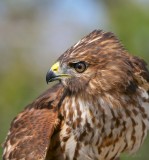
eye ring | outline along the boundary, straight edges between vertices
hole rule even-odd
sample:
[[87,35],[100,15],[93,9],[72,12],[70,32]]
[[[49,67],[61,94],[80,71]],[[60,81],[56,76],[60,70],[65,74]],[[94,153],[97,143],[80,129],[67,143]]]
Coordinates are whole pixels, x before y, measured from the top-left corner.
[[72,63],[71,66],[72,67],[79,73],[83,73],[86,69],[87,67],[86,63],[81,61],[82,62]]

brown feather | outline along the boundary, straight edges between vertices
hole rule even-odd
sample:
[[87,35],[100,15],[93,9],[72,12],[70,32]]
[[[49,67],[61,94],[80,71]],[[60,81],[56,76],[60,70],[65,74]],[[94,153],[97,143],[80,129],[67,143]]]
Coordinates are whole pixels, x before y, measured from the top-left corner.
[[22,112],[12,121],[10,130],[5,143],[4,146],[5,149],[3,157],[4,160],[10,159],[17,160],[25,158],[27,160],[44,160],[46,156],[47,151],[50,144],[50,137],[51,137],[53,133],[55,128],[57,127],[59,123],[58,112],[58,104],[60,100],[62,97],[63,89],[62,85],[57,85],[48,90],[31,104],[27,106],[25,110]]

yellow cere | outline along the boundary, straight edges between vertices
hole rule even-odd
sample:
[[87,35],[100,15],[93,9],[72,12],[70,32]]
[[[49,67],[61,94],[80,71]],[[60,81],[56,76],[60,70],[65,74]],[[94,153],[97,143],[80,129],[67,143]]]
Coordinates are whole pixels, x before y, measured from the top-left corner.
[[56,62],[51,68],[52,71],[57,72],[59,68],[59,62]]

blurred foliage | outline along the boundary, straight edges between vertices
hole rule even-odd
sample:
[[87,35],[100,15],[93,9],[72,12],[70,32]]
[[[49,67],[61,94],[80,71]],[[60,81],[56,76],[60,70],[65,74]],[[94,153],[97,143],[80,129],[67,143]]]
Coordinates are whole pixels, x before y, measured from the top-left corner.
[[147,9],[144,5],[144,7],[136,2],[135,0],[124,0],[126,1],[120,0],[105,0],[106,6],[107,6],[107,10],[109,13],[110,18],[111,22],[111,27],[117,34],[119,38],[127,49],[133,54],[137,55],[143,58],[147,61],[149,62],[149,36],[149,9],[148,11],[149,7]]
[[[42,17],[41,15],[40,7],[37,7],[28,1],[26,9],[25,6],[23,10],[18,7],[16,7],[14,2],[12,10],[8,4],[8,12],[4,18],[7,18],[3,22],[7,21],[6,27],[2,28],[0,23],[0,31],[2,40],[0,38],[0,107],[0,143],[3,142],[9,127],[11,121],[14,117],[18,113],[23,110],[23,106],[25,106],[29,103],[44,91],[47,87],[45,83],[45,75],[47,70],[47,64],[49,68],[49,63],[52,63],[55,58],[55,51],[54,54],[49,54],[49,60],[42,55],[41,51],[39,55],[30,53],[38,51],[40,46],[41,42],[38,36],[39,32],[39,26],[40,24],[44,25],[41,20],[48,17]],[[104,8],[108,17],[109,22],[109,26],[106,26],[109,30],[117,34],[119,38],[122,42],[128,51],[133,54],[143,58],[149,63],[149,22],[149,7],[141,5],[134,0],[103,0]],[[149,142],[149,138],[145,140],[145,143],[138,153],[132,156],[124,155],[121,160],[148,160],[149,158],[148,154]],[[77,24],[72,24],[75,34],[76,32],[75,27],[79,27]],[[83,31],[77,28],[77,32],[82,36]],[[52,49],[52,52],[54,47],[59,49],[59,45],[55,44]],[[96,6],[101,5],[98,0],[96,0]],[[24,28],[28,31],[27,34],[22,32]],[[56,30],[53,39],[55,38],[55,34],[58,34]],[[67,25],[71,27],[68,20]],[[45,37],[52,36],[44,34]],[[90,23],[92,23],[92,19],[89,19]],[[2,152],[2,149],[0,149],[0,156]],[[2,34],[1,30],[4,32],[4,36]],[[50,5],[50,1],[46,4]],[[36,43],[38,48],[36,51]],[[40,69],[43,65],[44,69]],[[36,61],[38,56],[39,61]],[[42,9],[45,7],[42,5]],[[95,17],[99,17],[96,14]],[[81,17],[75,17],[78,19]],[[59,14],[59,19],[61,16]],[[69,14],[69,19],[71,16]],[[38,19],[40,21],[35,21]],[[39,43],[36,42],[39,40]],[[9,0],[7,3],[9,4]],[[6,46],[5,48],[2,46]]]

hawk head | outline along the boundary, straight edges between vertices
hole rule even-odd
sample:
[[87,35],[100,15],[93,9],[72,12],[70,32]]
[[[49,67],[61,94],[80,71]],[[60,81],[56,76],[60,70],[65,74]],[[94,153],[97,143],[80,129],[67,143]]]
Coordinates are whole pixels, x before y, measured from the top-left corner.
[[64,86],[68,88],[72,92],[77,93],[82,91],[85,93],[94,94],[100,93],[103,91],[116,90],[120,89],[121,91],[126,88],[132,79],[133,79],[132,70],[130,59],[130,55],[128,56],[127,52],[113,33],[109,32],[104,32],[100,30],[96,30],[91,33],[82,39],[76,44],[69,49],[62,55],[60,57],[57,61],[48,72],[46,78],[47,82],[55,81],[56,80],[60,80]]

